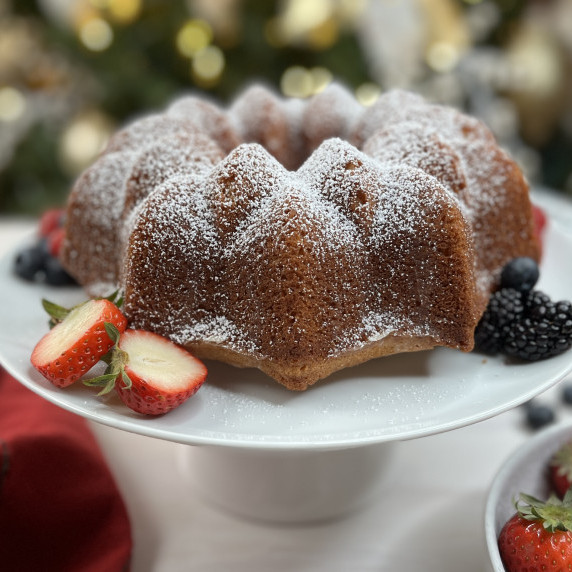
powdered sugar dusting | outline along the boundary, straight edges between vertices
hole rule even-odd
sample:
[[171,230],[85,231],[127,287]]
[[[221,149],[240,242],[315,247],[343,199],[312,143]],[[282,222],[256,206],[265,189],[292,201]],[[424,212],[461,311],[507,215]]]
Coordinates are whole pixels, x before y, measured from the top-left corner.
[[[87,204],[92,231],[86,241],[68,247],[68,264],[92,292],[104,283],[120,282],[127,294],[126,309],[133,324],[167,334],[178,343],[200,343],[216,345],[260,359],[278,360],[282,354],[334,357],[375,343],[390,335],[432,337],[437,344],[456,345],[443,334],[459,320],[459,308],[450,308],[427,319],[427,309],[438,306],[437,294],[459,270],[441,254],[454,247],[440,219],[456,217],[456,240],[464,241],[473,269],[463,270],[467,289],[476,288],[484,298],[491,288],[497,261],[483,262],[478,251],[473,263],[472,242],[494,250],[496,237],[479,225],[483,215],[507,206],[504,190],[512,175],[483,124],[448,109],[425,104],[420,97],[399,92],[387,93],[373,108],[363,109],[344,89],[334,86],[308,103],[297,101],[286,102],[261,87],[250,88],[226,112],[193,96],[177,101],[166,114],[145,117],[117,134],[98,163],[79,182],[69,208],[76,225],[85,224]],[[97,273],[82,267],[86,251],[98,261]],[[161,284],[160,302],[153,284]],[[403,295],[409,281],[412,294]],[[425,288],[429,294],[414,293]]]

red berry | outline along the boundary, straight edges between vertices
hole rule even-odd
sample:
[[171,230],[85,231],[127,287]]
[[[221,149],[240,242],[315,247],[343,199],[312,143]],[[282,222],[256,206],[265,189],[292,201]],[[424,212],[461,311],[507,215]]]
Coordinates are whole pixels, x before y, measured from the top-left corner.
[[60,252],[62,243],[65,237],[65,229],[62,227],[58,227],[48,234],[47,239],[46,237],[48,248],[50,255],[57,258]]
[[137,412],[152,415],[163,414],[179,406],[197,392],[206,378],[207,370],[203,363],[193,356],[188,351],[165,338],[150,332],[138,330],[126,330],[121,336],[118,344],[119,350],[124,355],[118,359],[123,360],[123,369],[118,375],[115,386],[121,400],[130,408]]
[[96,364],[104,354],[108,352],[114,344],[107,333],[105,327],[106,322],[114,325],[120,333],[124,331],[127,323],[126,319],[118,308],[108,300],[91,300],[73,309],[38,342],[31,356],[31,363],[41,374],[58,387],[66,387],[80,378]]
[[550,479],[552,487],[557,494],[562,498],[563,498],[572,483],[572,440],[561,446],[551,459],[550,464]]
[[46,237],[52,232],[56,229],[62,226],[61,223],[64,213],[63,209],[49,209],[42,215],[39,222],[38,233],[40,237]]
[[[504,565],[506,572],[529,572],[535,570],[544,570],[548,572],[554,572],[572,569],[572,499],[569,495],[562,501],[552,497],[546,503],[528,495],[521,494],[519,500],[516,504],[517,513],[509,519],[500,532],[498,540],[499,552]],[[526,504],[520,505],[521,500]]]

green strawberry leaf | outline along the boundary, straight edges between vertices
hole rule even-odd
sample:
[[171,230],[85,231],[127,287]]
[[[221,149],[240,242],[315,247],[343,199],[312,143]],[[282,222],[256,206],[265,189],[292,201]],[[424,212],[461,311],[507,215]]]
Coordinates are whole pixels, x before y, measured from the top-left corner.
[[99,396],[104,395],[110,392],[114,388],[117,375],[112,373],[106,374],[89,379],[83,381],[84,385],[91,387],[100,387],[104,388],[97,394]]
[[121,372],[122,378],[124,385],[123,389],[131,389],[132,385],[132,381],[128,375],[123,369]]
[[116,326],[111,323],[107,322],[104,322],[104,325],[106,332],[111,340],[113,341],[116,346],[119,341],[120,337],[120,334]]
[[123,297],[120,290],[118,289],[111,294],[103,299],[105,299],[114,304],[120,309],[123,304],[124,299]]
[[64,320],[68,316],[71,311],[72,310],[58,305],[43,298],[41,302],[44,309],[51,318],[49,324],[51,328]]
[[111,380],[115,380],[117,376],[113,374],[104,374],[99,376],[92,378],[84,380],[83,384],[89,387],[93,387],[104,386]]
[[100,360],[107,364],[108,366],[111,364],[113,356],[113,347],[112,349],[102,356],[101,356]]
[[567,492],[567,498],[563,501],[553,495],[545,502],[527,494],[521,493],[515,503],[518,514],[526,520],[537,521],[549,532],[562,531],[572,531],[572,505],[570,501],[572,498]]

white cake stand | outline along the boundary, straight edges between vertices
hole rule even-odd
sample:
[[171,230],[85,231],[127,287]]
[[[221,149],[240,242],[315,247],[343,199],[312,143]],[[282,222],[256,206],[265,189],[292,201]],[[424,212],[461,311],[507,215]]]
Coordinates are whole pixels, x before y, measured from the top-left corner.
[[[85,298],[78,288],[61,289],[25,283],[11,274],[12,254],[0,262],[0,297],[3,301],[0,334],[0,362],[21,383],[53,403],[90,420],[130,432],[190,445],[176,470],[184,470],[193,486],[212,502],[242,516],[279,522],[299,522],[337,517],[365,503],[383,482],[383,470],[390,461],[391,445],[399,441],[426,436],[462,427],[491,417],[522,404],[562,380],[572,369],[572,351],[543,362],[525,364],[444,349],[383,358],[340,372],[302,393],[289,392],[255,369],[242,370],[208,361],[209,380],[191,400],[163,417],[151,418],[136,414],[125,407],[114,394],[96,398],[95,391],[79,383],[65,390],[56,389],[32,368],[28,360],[36,342],[47,330],[47,321],[40,304],[41,297],[69,306]],[[540,287],[554,299],[572,299],[572,237],[553,223],[546,233]]]

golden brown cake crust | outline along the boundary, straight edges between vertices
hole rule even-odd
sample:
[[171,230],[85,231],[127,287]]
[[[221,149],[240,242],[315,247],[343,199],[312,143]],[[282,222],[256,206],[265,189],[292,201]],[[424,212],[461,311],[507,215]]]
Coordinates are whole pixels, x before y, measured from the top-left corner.
[[119,285],[125,290],[125,311],[132,327],[154,330],[189,348],[200,357],[218,359],[240,367],[258,367],[290,389],[301,390],[340,369],[388,354],[445,346],[471,351],[474,329],[497,282],[501,266],[519,254],[538,258],[526,181],[512,160],[499,148],[485,125],[452,109],[431,105],[415,95],[389,91],[371,108],[362,108],[341,86],[334,86],[307,102],[285,102],[259,86],[246,91],[227,112],[194,96],[177,101],[166,113],[143,118],[115,135],[99,160],[77,181],[69,200],[67,236],[63,253],[65,265],[92,294],[103,294]]

